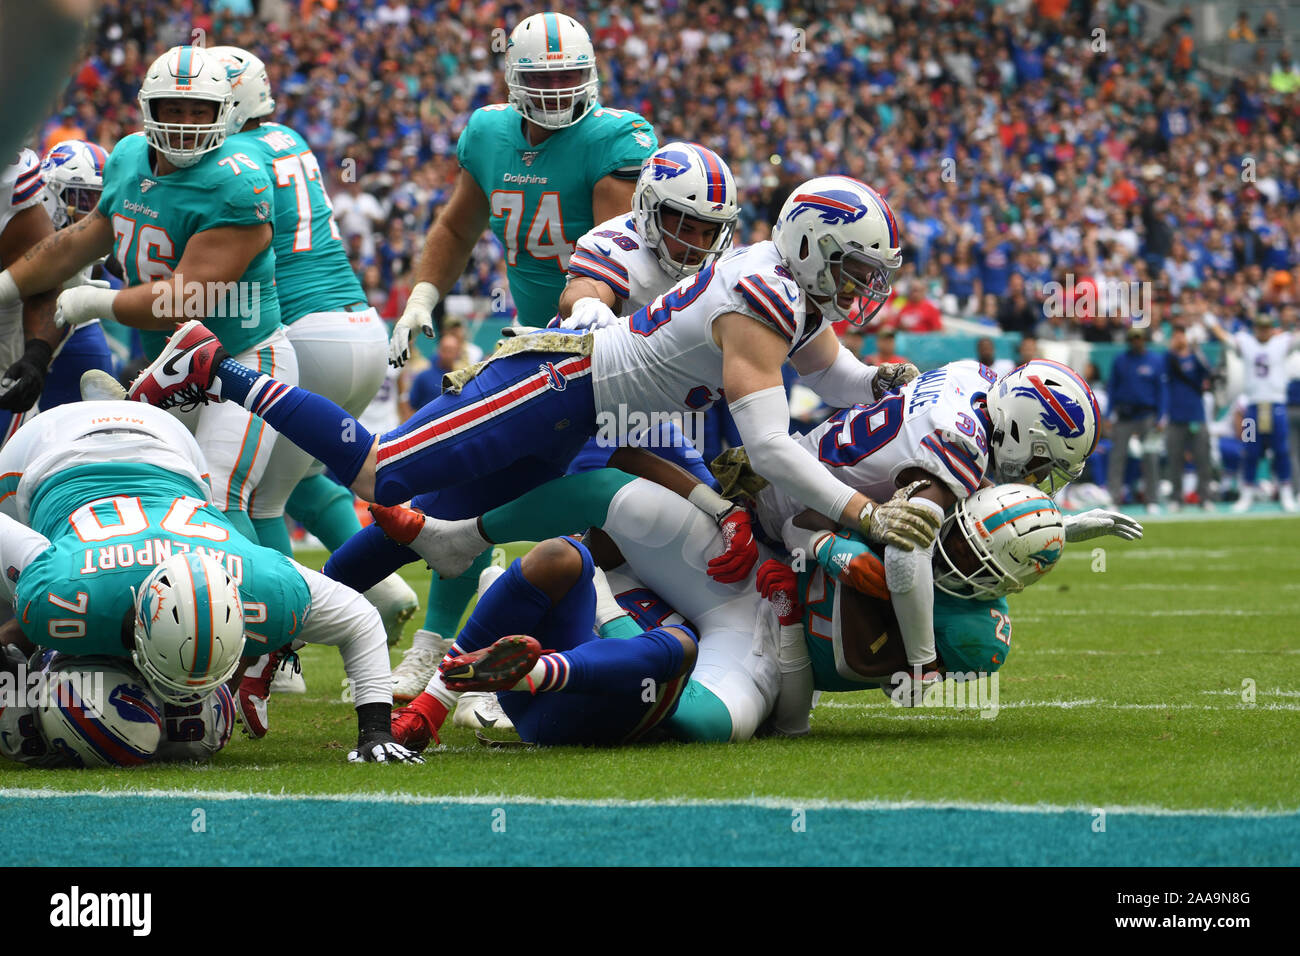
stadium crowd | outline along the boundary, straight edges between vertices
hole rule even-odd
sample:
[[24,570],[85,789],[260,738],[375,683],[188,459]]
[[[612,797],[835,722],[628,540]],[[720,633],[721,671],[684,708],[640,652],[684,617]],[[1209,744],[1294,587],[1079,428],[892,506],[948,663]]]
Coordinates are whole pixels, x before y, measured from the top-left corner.
[[[661,139],[696,139],[726,156],[745,195],[739,240],[761,240],[793,183],[809,176],[842,170],[872,183],[888,197],[904,223],[906,266],[885,322],[909,332],[938,330],[943,316],[977,318],[1002,329],[1050,338],[1121,342],[1130,317],[1117,310],[1043,310],[1052,282],[1091,279],[1106,287],[1145,281],[1176,324],[1205,309],[1230,319],[1295,301],[1300,265],[1300,70],[1287,58],[1243,79],[1226,79],[1199,68],[1189,18],[1176,19],[1149,43],[1141,40],[1144,10],[1136,0],[964,2],[803,3],[649,0],[643,3],[579,3],[600,55],[603,104],[639,110],[653,120]],[[418,243],[454,181],[456,140],[475,107],[505,100],[501,66],[506,30],[533,8],[520,2],[313,0],[105,1],[83,62],[41,144],[83,134],[108,147],[140,124],[135,98],[141,69],[157,50],[180,42],[230,42],[253,50],[267,62],[282,118],[303,132],[334,173],[333,196],[351,255],[372,300],[391,318],[400,313]],[[504,267],[495,240],[484,238],[458,291],[483,297],[505,288]]]

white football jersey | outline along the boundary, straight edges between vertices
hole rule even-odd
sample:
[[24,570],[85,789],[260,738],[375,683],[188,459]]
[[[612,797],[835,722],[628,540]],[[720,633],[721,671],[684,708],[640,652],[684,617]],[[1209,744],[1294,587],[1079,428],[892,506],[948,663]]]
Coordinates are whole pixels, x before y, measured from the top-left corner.
[[[40,158],[31,149],[22,149],[14,162],[0,171],[0,235],[4,232],[15,215],[22,210],[41,203],[45,183],[40,172]],[[7,309],[0,309],[0,368],[6,368],[22,354],[24,338],[21,325],[22,305],[19,303]]]
[[[977,490],[987,468],[990,423],[982,400],[996,378],[991,370],[972,360],[962,360],[921,375],[898,392],[870,405],[858,405],[842,411],[797,440],[840,481],[880,503],[894,496],[898,474],[909,468],[920,468],[941,480],[960,500]],[[786,520],[806,508],[771,484],[757,497],[757,512],[764,529],[774,540],[779,540]]]
[[1287,369],[1287,354],[1294,341],[1294,332],[1277,332],[1266,342],[1260,343],[1251,332],[1238,331],[1233,338],[1243,361],[1243,389],[1247,402],[1251,404],[1284,404],[1287,399],[1288,374]]
[[675,284],[677,280],[663,268],[658,257],[635,228],[633,219],[629,216],[619,216],[598,225],[578,239],[568,265],[569,275],[590,278],[608,286],[619,301],[614,310],[619,315],[629,315],[644,307]]
[[804,297],[771,241],[729,251],[692,277],[688,277],[621,322],[595,331],[592,358],[593,386],[597,413],[642,412],[701,411],[726,398],[722,393],[722,351],[713,338],[712,322],[722,314],[734,312],[747,315],[777,331],[790,345],[788,357],[808,344],[829,324],[819,315],[809,318]]

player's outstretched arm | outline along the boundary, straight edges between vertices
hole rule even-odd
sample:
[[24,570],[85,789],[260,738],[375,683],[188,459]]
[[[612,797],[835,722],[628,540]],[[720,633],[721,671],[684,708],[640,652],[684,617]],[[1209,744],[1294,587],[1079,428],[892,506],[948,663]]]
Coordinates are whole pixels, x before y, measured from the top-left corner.
[[349,762],[424,763],[419,755],[396,743],[391,733],[392,679],[385,631],[378,612],[358,592],[294,562],[294,566],[307,583],[311,594],[311,608],[299,638],[308,643],[331,645],[339,647],[358,715],[358,745],[348,755]]
[[434,331],[432,314],[444,290],[450,289],[465,270],[476,241],[487,226],[490,210],[487,197],[470,172],[462,167],[450,198],[430,228],[415,269],[416,282],[402,316],[396,323],[390,345],[390,364],[401,368],[410,357],[410,339],[417,330],[432,338]]
[[[255,257],[271,244],[272,229],[271,225],[239,225],[217,227],[199,232],[189,240],[172,277],[118,291],[94,290],[110,304],[109,313],[82,306],[79,288],[60,295],[58,321],[74,325],[91,318],[110,315],[126,325],[143,329],[167,331],[187,320],[184,305],[193,298],[193,289],[204,289],[204,302],[226,295],[243,297],[237,286]],[[257,289],[257,295],[275,296],[275,289]]]
[[[934,600],[934,580],[932,562],[933,546],[933,542],[928,548],[903,550],[892,545],[886,545],[884,556],[885,575],[907,656],[908,666],[925,667],[933,664],[936,658],[933,618]],[[910,468],[901,473],[897,481],[908,482],[896,495],[930,511],[939,521],[956,500],[952,491],[935,477],[915,468]]]

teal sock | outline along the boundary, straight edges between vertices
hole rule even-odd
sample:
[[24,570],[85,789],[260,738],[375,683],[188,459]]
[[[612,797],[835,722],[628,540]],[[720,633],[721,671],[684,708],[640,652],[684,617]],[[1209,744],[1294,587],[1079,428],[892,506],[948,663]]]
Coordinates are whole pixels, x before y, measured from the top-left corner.
[[470,600],[476,592],[480,573],[491,564],[492,549],[487,549],[474,562],[467,571],[458,578],[450,580],[442,580],[435,575],[430,582],[426,610],[424,629],[438,634],[444,638],[455,636],[459,622]]
[[329,551],[336,551],[351,537],[363,529],[354,508],[352,493],[322,474],[308,476],[298,483],[286,504],[286,512],[320,540]]
[[600,637],[604,639],[628,639],[638,636],[644,632],[641,626],[629,615],[625,615],[613,619],[599,628]]
[[615,469],[606,468],[559,478],[538,487],[509,503],[494,509],[482,516],[483,528],[489,540],[496,542],[521,541],[540,541],[604,525],[613,495],[635,477]]
[[291,538],[283,515],[270,518],[250,519],[256,534],[256,540],[261,546],[275,550],[284,555],[292,558],[293,552]]
[[257,543],[259,538],[249,515],[246,511],[238,510],[228,510],[223,513],[239,533],[251,543]]
[[695,680],[690,680],[684,689],[676,711],[664,725],[670,734],[679,739],[692,742],[729,742],[732,735],[732,723],[730,714],[725,705],[716,695]]

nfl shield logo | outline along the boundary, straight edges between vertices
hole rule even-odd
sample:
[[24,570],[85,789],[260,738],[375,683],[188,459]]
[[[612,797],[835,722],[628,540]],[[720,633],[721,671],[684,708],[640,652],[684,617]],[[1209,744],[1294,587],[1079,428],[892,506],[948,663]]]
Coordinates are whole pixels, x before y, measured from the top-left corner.
[[532,151],[520,151],[520,155],[522,160],[526,166],[531,167],[535,159],[539,154],[540,151],[534,150]]

